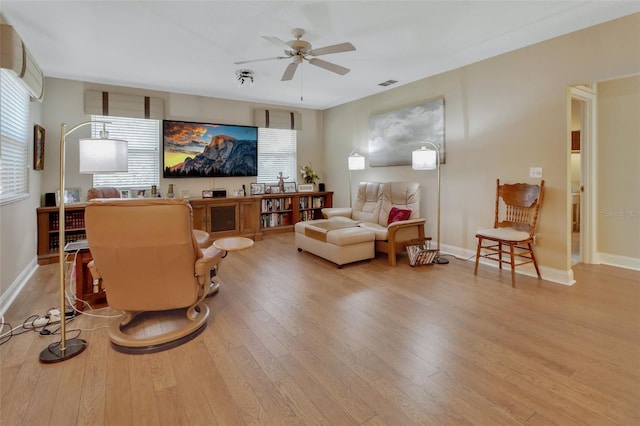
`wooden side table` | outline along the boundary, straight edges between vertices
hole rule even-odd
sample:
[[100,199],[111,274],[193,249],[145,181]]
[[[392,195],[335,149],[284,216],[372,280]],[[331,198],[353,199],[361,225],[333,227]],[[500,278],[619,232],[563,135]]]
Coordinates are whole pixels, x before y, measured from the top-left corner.
[[75,256],[75,265],[74,270],[76,283],[75,288],[75,293],[76,299],[75,306],[79,311],[84,310],[85,304],[81,301],[85,301],[93,307],[99,307],[106,306],[106,293],[102,287],[94,289],[93,282],[93,278],[87,266],[93,259],[86,240],[82,240],[69,244],[65,245],[66,260],[73,261]]
[[[223,258],[227,256],[228,252],[233,251],[238,251],[248,249],[254,245],[254,241],[245,237],[229,237],[223,238],[214,241],[212,246],[224,252]],[[212,276],[207,298],[217,293],[220,287],[220,283],[219,279]]]
[[248,249],[254,245],[254,241],[248,238],[244,237],[228,237],[215,240],[213,246],[220,250],[225,251],[225,255],[222,257],[226,257],[228,251],[238,251]]

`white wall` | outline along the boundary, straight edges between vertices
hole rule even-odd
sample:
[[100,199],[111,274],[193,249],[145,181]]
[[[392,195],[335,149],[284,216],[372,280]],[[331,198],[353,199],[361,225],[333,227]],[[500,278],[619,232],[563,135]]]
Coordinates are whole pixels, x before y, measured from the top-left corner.
[[635,259],[635,263],[629,263],[640,270],[640,82],[640,75],[598,84],[598,178],[598,205],[597,210],[598,232],[598,251],[602,260],[608,263]]
[[[29,198],[0,206],[0,313],[4,313],[28,278],[35,270],[37,266],[36,260],[37,234],[36,208],[40,205],[41,181],[42,172],[33,170],[33,125],[42,123],[42,103],[33,100],[30,105],[28,152]],[[51,135],[47,134],[46,140],[51,141]]]
[[[570,222],[568,213],[570,125],[567,121],[567,87],[572,85],[615,78],[640,72],[640,14],[636,14],[399,87],[325,111],[325,157],[335,159],[327,164],[330,186],[337,187],[348,180],[346,158],[354,147],[366,154],[368,150],[368,119],[371,115],[416,104],[441,96],[445,98],[445,124],[447,159],[442,168],[442,243],[463,253],[471,253],[476,246],[475,231],[493,224],[496,178],[509,182],[538,182],[529,177],[529,167],[543,167],[546,191],[540,219],[537,252],[541,266],[558,281],[571,281],[570,259],[567,253],[570,231]],[[427,233],[435,236],[435,173],[413,171],[410,166],[397,167],[376,167],[353,173],[354,188],[358,181],[410,180],[420,182],[423,188],[421,209],[428,222]],[[335,194],[336,205],[348,205],[348,190]]]

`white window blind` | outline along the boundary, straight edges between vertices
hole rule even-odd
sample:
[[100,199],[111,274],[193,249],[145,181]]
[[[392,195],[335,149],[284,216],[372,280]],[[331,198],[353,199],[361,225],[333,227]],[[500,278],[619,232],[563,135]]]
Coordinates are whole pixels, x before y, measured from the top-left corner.
[[[123,189],[140,188],[145,188],[155,185],[159,185],[159,131],[160,125],[158,120],[108,116],[92,115],[92,121],[107,121],[112,123],[106,125],[110,138],[126,140],[128,144],[128,173],[98,174],[93,175],[93,186],[111,186]],[[91,130],[93,138],[98,138],[103,127],[102,123],[94,123]]]
[[297,134],[295,130],[268,128],[258,128],[258,172],[257,183],[273,183],[277,182],[279,173],[282,172],[285,177],[288,177],[287,181],[297,182]]
[[15,74],[3,68],[0,73],[0,202],[3,203],[28,197],[28,147],[29,97],[25,89],[18,80]]

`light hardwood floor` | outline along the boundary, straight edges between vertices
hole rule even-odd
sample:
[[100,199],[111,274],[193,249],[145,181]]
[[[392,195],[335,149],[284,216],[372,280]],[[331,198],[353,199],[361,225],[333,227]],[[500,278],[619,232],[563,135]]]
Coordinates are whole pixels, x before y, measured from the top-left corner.
[[[412,424],[455,425],[640,425],[640,273],[604,266],[578,265],[575,270],[577,285],[568,287],[518,275],[515,289],[511,289],[509,272],[482,265],[476,278],[473,274],[473,263],[452,259],[450,264],[410,268],[404,256],[395,268],[388,266],[384,257],[339,268],[308,253],[296,253],[292,234],[268,235],[248,251],[230,253],[219,272],[224,284],[219,294],[207,301],[213,313],[205,332],[190,342],[173,350],[147,355],[124,355],[111,349],[104,328],[80,334],[90,345],[81,355],[59,364],[43,365],[38,362],[39,352],[56,339],[28,332],[0,346],[1,388],[0,425],[230,425],[243,424],[408,425]],[[57,304],[57,265],[41,266],[5,317],[14,326],[31,314],[44,312]],[[68,330],[100,328],[113,320],[82,315],[68,326]]]

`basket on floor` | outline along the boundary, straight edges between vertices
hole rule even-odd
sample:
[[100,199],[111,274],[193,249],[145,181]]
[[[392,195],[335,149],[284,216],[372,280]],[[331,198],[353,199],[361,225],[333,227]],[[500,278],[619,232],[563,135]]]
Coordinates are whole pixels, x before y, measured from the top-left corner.
[[423,265],[427,265],[432,264],[435,258],[437,253],[437,249],[429,249],[428,246],[423,244],[424,245],[410,245],[406,247],[407,253],[409,258],[409,262],[410,266]]

